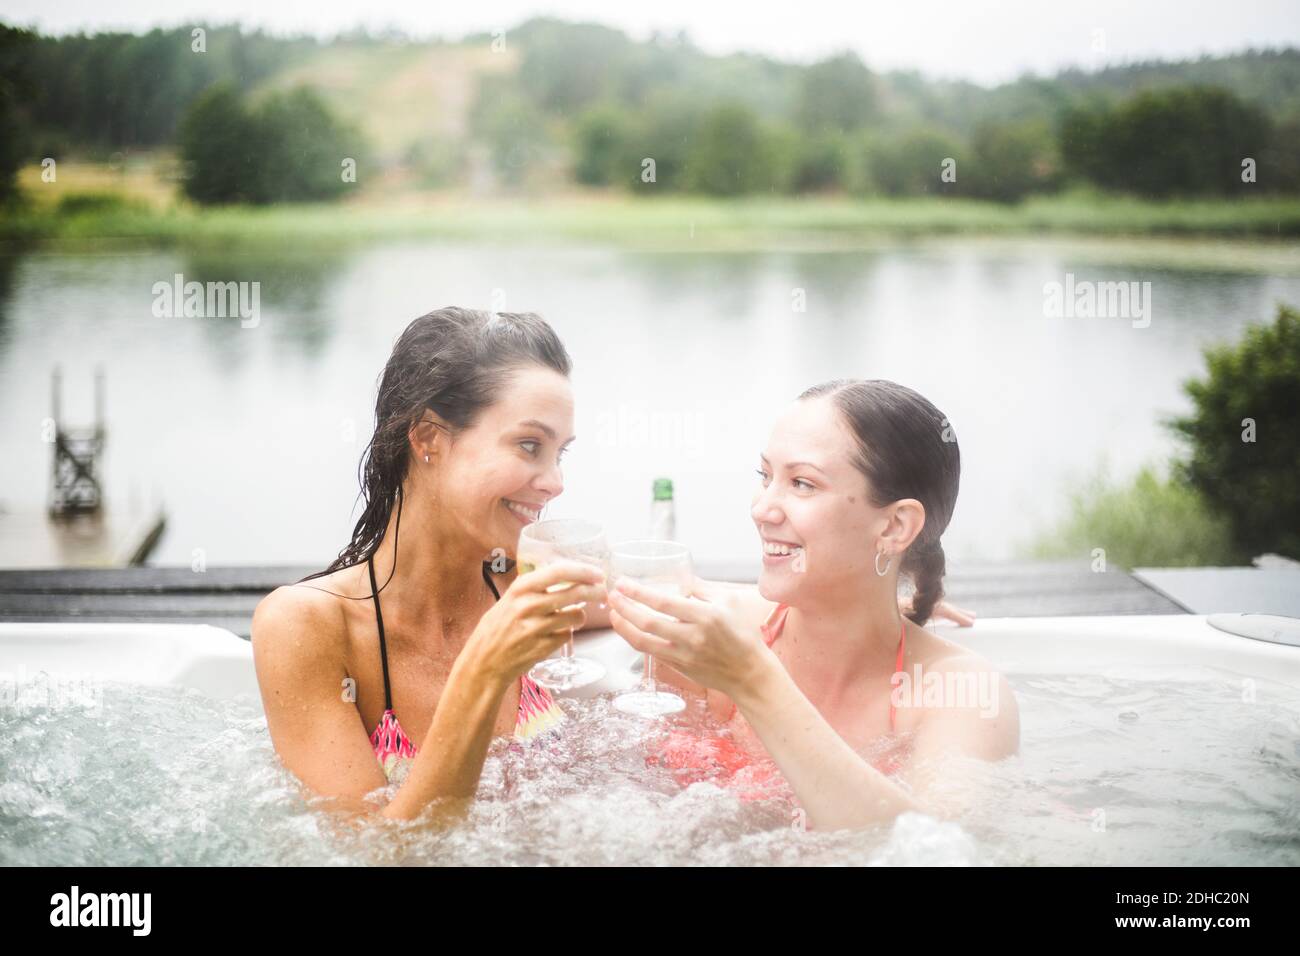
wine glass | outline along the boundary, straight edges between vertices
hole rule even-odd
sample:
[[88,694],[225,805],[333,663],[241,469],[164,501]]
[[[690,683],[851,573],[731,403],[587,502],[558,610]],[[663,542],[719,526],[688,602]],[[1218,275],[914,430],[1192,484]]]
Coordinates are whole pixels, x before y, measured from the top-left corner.
[[[624,577],[653,590],[683,597],[689,596],[694,586],[694,573],[689,549],[682,544],[663,540],[640,540],[620,543],[614,550],[612,557],[612,573],[614,578]],[[637,690],[621,693],[612,702],[619,711],[647,718],[657,717],[679,712],[685,709],[685,701],[677,694],[658,689],[654,679],[652,654],[646,653],[642,680]],[[670,620],[675,620],[668,615],[647,608],[651,614]]]
[[[558,560],[574,560],[598,566],[609,576],[609,551],[603,525],[579,519],[548,519],[528,524],[521,530],[516,556],[518,573],[523,574]],[[540,661],[529,672],[530,679],[550,690],[564,691],[586,686],[605,677],[606,667],[597,661],[574,655],[572,631],[570,637],[561,650],[561,656]],[[573,584],[558,584],[550,587],[549,591],[568,589]]]

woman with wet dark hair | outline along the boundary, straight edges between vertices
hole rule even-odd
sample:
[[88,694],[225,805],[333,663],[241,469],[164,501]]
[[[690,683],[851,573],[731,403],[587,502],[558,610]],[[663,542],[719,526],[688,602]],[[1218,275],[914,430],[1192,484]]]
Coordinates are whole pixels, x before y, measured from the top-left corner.
[[[586,622],[580,603],[598,604],[605,596],[602,572],[585,564],[561,562],[518,576],[511,560],[520,531],[563,489],[560,460],[574,433],[569,357],[554,331],[537,314],[490,313],[451,307],[416,318],[399,338],[383,371],[376,403],[376,427],[362,460],[363,511],[348,545],[325,571],[271,593],[258,605],[251,628],[254,659],[272,741],[282,761],[308,788],[347,810],[374,810],[366,795],[391,783],[397,790],[380,812],[388,817],[413,818],[436,804],[458,812],[473,798],[492,737],[509,735],[521,743],[543,737],[564,719],[557,703],[525,674]],[[552,594],[549,585],[576,581],[573,588]]]
[[[762,542],[763,564],[757,587],[721,587],[700,581],[692,598],[667,597],[628,582],[609,592],[613,627],[637,650],[658,655],[657,676],[705,698],[711,711],[728,724],[729,734],[711,739],[671,733],[656,756],[680,773],[726,767],[751,787],[762,773],[745,758],[767,752],[816,827],[851,827],[887,820],[909,809],[950,816],[970,800],[952,758],[998,759],[1018,751],[1019,715],[1010,686],[980,656],[922,627],[939,607],[946,564],[940,538],[952,517],[959,485],[960,455],[952,426],[933,404],[911,389],[888,381],[836,380],[807,390],[779,420],[761,457],[751,514]],[[900,577],[915,587],[909,605],[899,605]]]

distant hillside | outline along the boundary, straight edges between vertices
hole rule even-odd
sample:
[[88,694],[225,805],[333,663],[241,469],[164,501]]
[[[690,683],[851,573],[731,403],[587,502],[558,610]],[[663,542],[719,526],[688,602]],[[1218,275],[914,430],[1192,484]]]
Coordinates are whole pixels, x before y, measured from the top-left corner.
[[[652,97],[685,96],[697,103],[726,100],[744,103],[762,117],[788,116],[797,106],[800,80],[807,68],[751,53],[711,57],[678,35],[639,42],[603,25],[532,19],[506,32],[505,50],[493,53],[487,34],[458,43],[416,43],[394,38],[346,37],[326,43],[310,38],[280,38],[227,26],[209,26],[206,53],[191,53],[190,27],[134,35],[115,33],[38,38],[28,59],[37,82],[36,122],[77,142],[146,146],[169,140],[186,105],[201,89],[222,78],[249,90],[282,89],[302,82],[318,88],[341,113],[363,124],[382,154],[396,157],[413,144],[440,138],[461,139],[471,133],[470,115],[483,77],[505,77],[544,114],[559,120],[572,119],[572,112],[602,99],[636,105]],[[909,71],[876,75],[880,123],[917,122],[964,132],[983,120],[1053,114],[1066,104],[1094,97],[1120,98],[1145,89],[1196,83],[1223,87],[1281,120],[1300,120],[1300,50],[1286,49],[1184,61],[1139,63],[1088,73],[1073,69],[1049,78],[1029,77],[989,89],[970,83],[930,80]]]
[[[454,43],[354,34],[330,40],[276,37],[231,26],[207,26],[206,51],[193,52],[189,27],[129,34],[34,37],[0,27],[0,64],[5,74],[23,75],[29,93],[10,97],[28,163],[47,155],[105,156],[113,150],[174,145],[184,112],[203,91],[222,80],[252,100],[301,86],[314,88],[337,114],[361,127],[378,162],[367,186],[396,179],[434,186],[471,186],[481,181],[612,184],[652,143],[666,172],[683,188],[726,193],[734,164],[727,150],[744,159],[746,141],[763,154],[737,191],[801,191],[828,188],[903,193],[927,190],[908,179],[919,155],[929,170],[932,152],[949,156],[951,143],[978,147],[983,135],[985,168],[1012,156],[1032,182],[1014,194],[1059,188],[1064,165],[1052,140],[1066,111],[1079,106],[1115,105],[1147,90],[1198,85],[1222,88],[1287,134],[1269,141],[1276,154],[1288,153],[1300,124],[1300,50],[1258,51],[1180,62],[1156,62],[1024,78],[989,89],[972,83],[931,80],[911,71],[874,72],[849,53],[806,67],[755,54],[708,55],[677,34],[638,41],[611,27],[536,17],[507,31],[503,50],[486,33]],[[717,160],[714,170],[687,171],[683,143],[698,144],[704,136]],[[869,147],[875,171],[852,168]],[[987,125],[1018,126],[984,135]],[[1000,187],[990,181],[983,194],[997,196]]]
[[460,142],[470,137],[469,119],[483,76],[513,73],[518,67],[518,55],[512,49],[496,55],[485,45],[416,44],[384,45],[336,43],[314,52],[288,68],[276,72],[254,88],[254,97],[268,90],[287,90],[304,84],[315,88],[341,116],[360,125],[368,134],[377,157],[386,164],[403,164],[440,142]]

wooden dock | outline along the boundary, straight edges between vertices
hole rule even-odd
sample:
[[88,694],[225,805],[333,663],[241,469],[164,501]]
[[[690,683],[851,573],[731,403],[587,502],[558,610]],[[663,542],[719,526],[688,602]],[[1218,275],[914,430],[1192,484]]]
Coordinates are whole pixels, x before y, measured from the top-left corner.
[[0,510],[0,568],[46,569],[131,567],[144,564],[166,528],[165,512],[159,506],[145,509],[127,510],[104,509],[96,512],[54,518],[45,513],[11,513]]
[[42,435],[52,451],[46,507],[12,508],[0,500],[0,568],[19,569],[107,568],[144,565],[166,528],[165,509],[149,495],[144,502],[133,492],[110,503],[103,486],[100,467],[107,439],[105,405],[105,376],[102,367],[96,368],[94,380],[94,424],[80,427],[69,426],[62,418],[62,375],[57,365],[51,373],[51,416],[42,422]]
[[[298,580],[318,567],[255,567],[213,568],[197,573],[186,567],[144,567],[106,569],[0,570],[0,622],[70,622],[204,623],[219,626],[247,638],[253,609],[266,593],[278,586]],[[954,565],[945,583],[951,601],[984,617],[1155,614],[1187,613],[1185,608],[1123,571],[1092,572],[1087,559],[1074,562],[1042,562]],[[701,576],[713,580],[754,581],[757,565],[700,561],[696,569]]]

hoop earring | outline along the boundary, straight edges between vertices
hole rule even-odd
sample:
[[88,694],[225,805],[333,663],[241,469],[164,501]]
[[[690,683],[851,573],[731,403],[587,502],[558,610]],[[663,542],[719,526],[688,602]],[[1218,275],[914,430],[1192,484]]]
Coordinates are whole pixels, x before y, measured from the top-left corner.
[[882,554],[886,553],[882,551],[878,551],[875,560],[875,570],[878,576],[884,576],[888,574],[892,564],[893,555],[888,555],[888,559],[883,570],[880,568],[879,559]]

